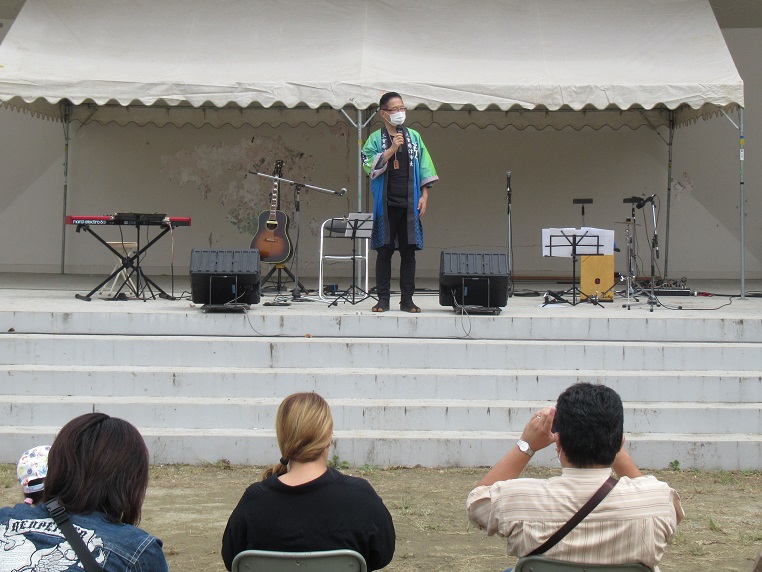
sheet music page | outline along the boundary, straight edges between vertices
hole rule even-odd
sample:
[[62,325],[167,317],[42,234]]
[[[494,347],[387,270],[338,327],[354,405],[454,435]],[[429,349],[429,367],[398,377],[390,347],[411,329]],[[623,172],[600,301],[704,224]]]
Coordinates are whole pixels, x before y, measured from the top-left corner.
[[373,213],[356,213],[354,212],[349,214],[347,218],[348,224],[344,236],[351,238],[353,235],[354,229],[356,229],[355,238],[370,238],[372,230],[373,220]]
[[542,256],[549,256],[571,258],[573,253],[572,245],[576,243],[576,252],[577,256],[584,255],[613,254],[614,238],[614,231],[610,230],[591,227],[583,227],[581,228],[552,228],[542,229]]

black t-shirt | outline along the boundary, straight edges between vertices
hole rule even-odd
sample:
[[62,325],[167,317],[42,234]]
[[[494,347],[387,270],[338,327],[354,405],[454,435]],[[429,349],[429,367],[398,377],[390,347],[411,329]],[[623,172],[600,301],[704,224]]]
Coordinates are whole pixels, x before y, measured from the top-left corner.
[[226,566],[230,570],[234,556],[247,549],[271,550],[291,552],[348,549],[355,550],[365,558],[369,570],[377,570],[387,565],[392,559],[395,546],[395,531],[391,516],[380,498],[370,484],[364,479],[348,476],[330,468],[325,473],[311,482],[292,487],[284,484],[275,476],[249,486],[229,518],[222,540],[222,556]]
[[[387,185],[387,205],[391,207],[400,207],[407,208],[409,204],[408,199],[409,188],[408,185],[409,163],[407,140],[399,147],[395,155],[390,158],[387,165],[387,172],[388,176]],[[395,169],[395,159],[396,159],[399,167]]]

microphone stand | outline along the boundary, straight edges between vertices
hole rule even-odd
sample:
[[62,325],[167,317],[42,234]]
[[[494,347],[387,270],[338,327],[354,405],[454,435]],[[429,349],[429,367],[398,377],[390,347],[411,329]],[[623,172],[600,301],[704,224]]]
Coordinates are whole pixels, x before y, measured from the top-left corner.
[[511,173],[510,170],[507,174],[507,263],[509,297],[512,297],[514,292],[512,253],[512,231],[511,214],[512,192],[510,184]]
[[651,244],[651,265],[650,290],[648,302],[649,306],[649,311],[653,312],[654,306],[659,306],[661,305],[655,295],[655,261],[659,256],[656,209],[653,198],[651,201],[651,205],[653,224],[653,234]]
[[298,182],[273,175],[254,171],[249,171],[249,173],[281,182],[288,183],[294,187],[295,195],[295,215],[297,231],[297,238],[294,250],[294,281],[295,285],[292,294],[292,301],[307,301],[301,297],[302,289],[306,295],[307,291],[299,281],[299,254],[298,254],[300,239],[300,193],[303,188],[311,189],[322,193],[336,195],[340,197],[347,193],[345,187],[338,191],[324,188],[302,182]]
[[[627,303],[623,306],[630,310],[631,306],[631,297],[638,301],[635,296],[636,274],[636,270],[637,263],[633,243],[634,236],[637,230],[636,225],[635,201],[630,203],[631,208],[630,223],[626,227],[627,256],[628,262],[626,282],[627,294]],[[633,199],[624,199],[628,201]],[[629,229],[632,225],[632,231]]]

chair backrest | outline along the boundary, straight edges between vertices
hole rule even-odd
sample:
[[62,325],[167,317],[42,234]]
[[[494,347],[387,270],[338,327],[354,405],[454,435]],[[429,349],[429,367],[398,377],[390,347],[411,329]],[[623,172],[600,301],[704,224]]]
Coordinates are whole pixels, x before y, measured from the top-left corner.
[[363,556],[355,551],[346,549],[309,552],[287,552],[252,550],[247,550],[240,553],[233,560],[231,572],[367,572],[367,566]]
[[604,564],[583,564],[554,560],[541,556],[527,556],[519,560],[513,570],[513,572],[652,572],[650,568],[640,563],[631,563],[614,565]]
[[323,224],[323,228],[325,232],[325,237],[344,237],[348,224],[347,219],[342,217],[343,218],[334,218],[326,220]]

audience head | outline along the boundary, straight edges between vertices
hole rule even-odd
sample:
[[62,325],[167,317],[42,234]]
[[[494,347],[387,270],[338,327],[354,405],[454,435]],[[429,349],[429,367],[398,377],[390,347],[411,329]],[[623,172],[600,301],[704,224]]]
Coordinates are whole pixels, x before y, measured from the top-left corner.
[[579,468],[586,468],[612,465],[617,454],[621,448],[623,435],[623,407],[619,395],[612,389],[603,385],[597,385],[586,383],[580,383],[568,387],[558,398],[553,427],[562,450],[570,464]]
[[20,485],[25,496],[25,502],[29,504],[37,504],[43,499],[44,480],[48,471],[48,464],[47,462],[50,446],[44,446],[37,446],[24,452],[17,464],[17,477]]
[[45,501],[56,497],[68,512],[75,514],[102,512],[113,521],[135,525],[139,523],[149,477],[149,457],[146,445],[138,430],[128,422],[102,413],[90,413],[75,418],[66,424],[57,435],[50,449],[48,474],[45,483]]
[[291,394],[285,398],[279,407],[276,417],[276,433],[282,461],[264,471],[263,478],[267,478],[273,474],[280,475],[286,473],[288,469],[288,463],[295,462],[305,463],[318,460],[331,443],[333,430],[333,419],[327,402],[319,395],[313,392]]

